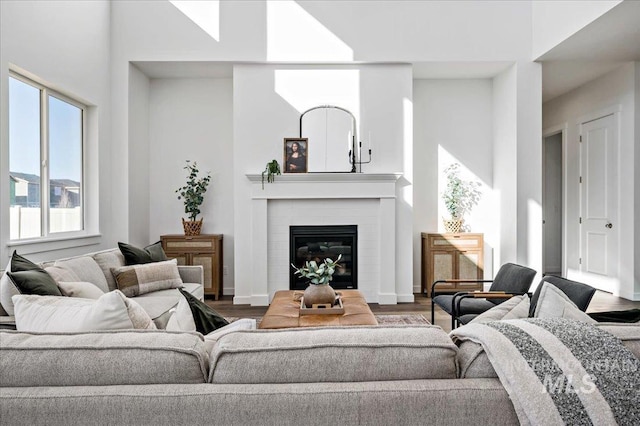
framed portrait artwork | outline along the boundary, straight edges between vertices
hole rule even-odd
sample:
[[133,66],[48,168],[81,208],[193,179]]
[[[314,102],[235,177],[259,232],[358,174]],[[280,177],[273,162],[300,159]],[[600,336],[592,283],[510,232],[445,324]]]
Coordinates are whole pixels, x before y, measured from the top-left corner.
[[308,138],[284,138],[284,173],[307,173],[308,169]]

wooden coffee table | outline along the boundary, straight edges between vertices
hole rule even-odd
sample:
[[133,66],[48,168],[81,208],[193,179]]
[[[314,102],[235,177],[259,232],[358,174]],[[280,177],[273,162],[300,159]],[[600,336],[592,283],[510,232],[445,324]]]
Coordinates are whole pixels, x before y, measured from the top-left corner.
[[329,326],[378,325],[376,319],[365,300],[361,292],[357,290],[339,290],[344,308],[344,314],[334,315],[300,315],[300,300],[294,300],[294,291],[284,291],[276,291],[273,299],[258,328],[265,329]]

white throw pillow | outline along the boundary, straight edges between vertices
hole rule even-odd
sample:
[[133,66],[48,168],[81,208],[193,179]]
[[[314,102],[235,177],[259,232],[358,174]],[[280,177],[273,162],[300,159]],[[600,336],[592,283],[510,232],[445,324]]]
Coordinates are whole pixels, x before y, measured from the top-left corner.
[[[169,320],[166,327],[166,331],[196,331],[196,327],[189,304],[186,298],[182,297],[173,311],[174,311]],[[204,336],[205,342],[205,346],[210,353],[217,340],[223,336],[229,333],[240,330],[256,330],[256,319],[243,318],[239,319]]]
[[563,291],[548,282],[544,282],[541,290],[539,296],[533,317],[538,318],[564,318],[571,319],[588,323],[596,323],[596,321],[580,310],[568,297]]
[[18,331],[43,332],[80,332],[98,330],[136,329],[156,329],[155,325],[147,313],[139,305],[116,290],[102,295],[98,300],[52,296],[18,295],[14,297],[16,327]]
[[530,301],[529,296],[525,294],[526,295],[515,296],[477,316],[470,322],[475,323],[484,323],[501,320],[516,319],[527,318],[528,316],[530,305]]
[[5,311],[10,316],[14,316],[14,305],[12,300],[12,296],[20,294],[19,290],[5,272],[11,272],[11,261],[10,259],[5,271],[0,279],[0,303]]
[[58,287],[63,295],[69,297],[73,297],[89,299],[98,299],[106,293],[92,283],[80,281],[74,282],[57,282]]
[[193,315],[188,302],[185,297],[181,296],[179,301],[175,308],[171,309],[174,311],[167,323],[166,330],[169,331],[196,331],[196,326],[193,317]]

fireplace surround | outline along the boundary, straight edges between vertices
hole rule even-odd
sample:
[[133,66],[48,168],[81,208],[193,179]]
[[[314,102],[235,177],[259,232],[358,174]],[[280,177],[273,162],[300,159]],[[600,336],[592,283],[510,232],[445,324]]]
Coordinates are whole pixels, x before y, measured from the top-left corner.
[[411,220],[410,211],[404,201],[399,202],[398,195],[404,200],[404,182],[398,182],[402,175],[398,173],[297,173],[278,176],[274,182],[262,186],[261,174],[246,174],[250,186],[249,223],[237,230],[236,255],[236,271],[245,270],[246,281],[237,282],[234,304],[268,305],[277,290],[289,290],[289,227],[311,225],[358,225],[358,289],[369,303],[391,304],[414,301],[411,274]]

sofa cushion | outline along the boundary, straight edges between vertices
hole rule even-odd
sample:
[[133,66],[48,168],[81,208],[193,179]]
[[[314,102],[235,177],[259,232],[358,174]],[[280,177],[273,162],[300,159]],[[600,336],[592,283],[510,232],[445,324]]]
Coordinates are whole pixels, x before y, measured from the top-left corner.
[[0,331],[0,380],[5,387],[80,386],[95,386],[188,383],[206,383],[208,359],[202,336],[195,333],[174,333],[150,330],[130,330],[124,331],[49,334]]
[[205,346],[208,352],[211,353],[217,341],[224,336],[230,333],[235,332],[241,330],[256,330],[257,326],[257,322],[256,319],[250,318],[241,318],[235,321],[234,321],[229,324],[218,329],[204,336],[205,342]]
[[172,260],[147,264],[127,266],[118,268],[112,270],[114,276],[119,290],[129,297],[131,297],[159,290],[175,288],[181,287],[183,283],[180,277],[177,266],[177,259]]
[[117,285],[112,273],[111,270],[120,267],[125,266],[125,261],[123,256],[119,249],[112,249],[104,251],[98,252],[92,256],[102,271],[108,284],[109,291],[117,290]]
[[114,291],[103,295],[96,300],[77,298],[46,296],[18,295],[14,296],[16,328],[20,331],[45,332],[75,332],[99,330],[140,329],[155,328],[153,321],[140,305],[134,301],[126,298],[120,291]]
[[99,299],[105,293],[95,285],[91,283],[79,281],[71,282],[62,281],[57,283],[58,287],[64,296],[71,297],[90,299]]
[[316,382],[356,382],[398,380],[455,378],[457,348],[441,328],[434,326],[411,326],[389,327],[356,326],[352,327],[334,327],[240,331],[227,334],[217,341],[211,353],[209,383],[293,383]]
[[118,242],[119,248],[125,259],[126,265],[130,265],[143,264],[164,261],[168,260],[162,246],[161,240],[143,248],[139,248],[127,243]]
[[93,283],[106,293],[110,291],[105,276],[96,261],[92,257],[87,255],[88,256],[82,256],[66,259],[56,261],[53,266],[72,271],[76,274],[80,281],[84,281]]

